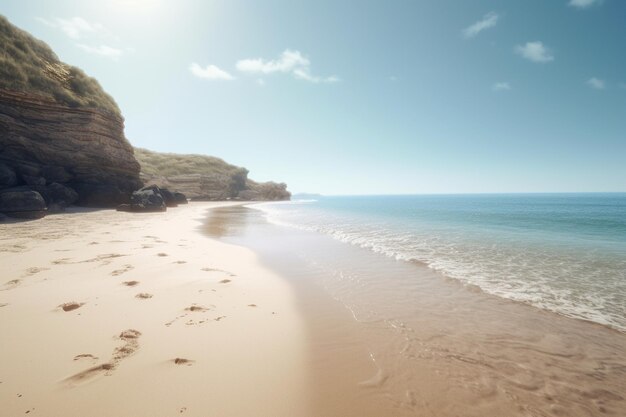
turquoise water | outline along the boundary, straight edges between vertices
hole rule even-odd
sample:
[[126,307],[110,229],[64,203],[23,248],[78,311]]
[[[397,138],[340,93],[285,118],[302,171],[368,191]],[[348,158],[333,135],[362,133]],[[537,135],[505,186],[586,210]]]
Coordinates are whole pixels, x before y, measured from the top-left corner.
[[486,293],[522,302],[569,316],[589,320],[626,331],[626,193],[605,194],[532,194],[324,197],[318,199],[256,205],[252,207],[262,210],[271,222],[330,235],[336,239],[405,261],[422,263],[451,278],[480,287]]

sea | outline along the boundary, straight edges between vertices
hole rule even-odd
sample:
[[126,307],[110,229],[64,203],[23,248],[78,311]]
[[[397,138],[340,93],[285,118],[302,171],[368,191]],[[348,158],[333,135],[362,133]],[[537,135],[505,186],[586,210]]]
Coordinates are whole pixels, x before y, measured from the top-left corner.
[[[598,323],[626,333],[626,193],[581,193],[577,194],[496,194],[365,196],[329,196],[250,205],[249,209],[255,210],[269,223],[292,229],[326,236],[338,241],[400,262],[422,265],[442,276],[488,294],[571,317]],[[411,274],[404,273],[402,279],[411,280]],[[314,256],[314,250],[303,251],[308,256]],[[400,290],[396,297],[410,296]]]

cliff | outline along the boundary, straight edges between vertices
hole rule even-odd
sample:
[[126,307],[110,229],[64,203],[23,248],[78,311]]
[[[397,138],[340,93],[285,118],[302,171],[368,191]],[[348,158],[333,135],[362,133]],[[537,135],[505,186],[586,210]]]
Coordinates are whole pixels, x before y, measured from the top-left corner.
[[181,192],[193,200],[222,200],[229,199],[252,200],[288,200],[290,196],[286,184],[270,182],[264,183],[258,183],[248,178],[248,169],[231,165],[218,158],[202,155],[189,155],[166,153],[160,153],[139,148],[135,148],[135,154],[141,166],[141,178],[146,183],[153,184]]
[[[63,203],[97,206],[114,206],[128,201],[130,194],[142,185],[139,176],[140,166],[133,154],[133,149],[124,135],[124,121],[114,100],[104,92],[96,80],[87,76],[79,69],[62,63],[47,45],[9,23],[4,17],[0,16],[0,173],[0,193],[16,192],[13,187],[26,187],[41,194],[50,206],[47,196],[52,195],[47,188],[54,184],[65,187],[67,195],[75,191],[77,201],[63,200]],[[15,207],[9,207],[3,211],[11,211]]]

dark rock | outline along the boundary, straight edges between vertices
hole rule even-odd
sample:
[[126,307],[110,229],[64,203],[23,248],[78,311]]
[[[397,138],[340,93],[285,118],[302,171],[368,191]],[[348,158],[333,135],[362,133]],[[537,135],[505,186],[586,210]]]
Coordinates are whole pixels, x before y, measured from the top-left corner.
[[124,204],[130,201],[131,192],[125,192],[116,185],[108,184],[78,183],[72,182],[67,184],[78,193],[79,197],[77,204],[82,206],[107,208],[111,207],[115,207],[120,204]]
[[78,199],[78,195],[76,191],[64,185],[57,183],[53,183],[47,186],[31,186],[30,188],[40,193],[46,202],[50,210],[50,206],[54,204],[61,207],[66,207],[75,203]]
[[161,194],[163,197],[167,207],[177,207],[177,202],[175,197],[174,194],[167,189],[165,188],[161,188]]
[[149,189],[141,190],[133,192],[131,199],[131,211],[140,212],[155,212],[166,211],[167,207],[161,193],[151,188]]
[[17,218],[34,219],[44,217],[46,213],[46,203],[42,196],[37,191],[7,191],[0,193],[0,212],[2,212],[8,216]]
[[17,160],[12,160],[14,161],[9,161],[13,164],[15,171],[21,176],[25,176],[23,175],[34,177],[39,176],[40,170],[36,164],[30,162]]
[[178,192],[174,192],[173,195],[175,200],[177,204],[188,204],[188,201],[186,196],[182,193]]
[[167,207],[176,207],[177,203],[175,198],[173,194],[166,188],[162,188],[155,185],[151,185],[142,188],[141,191],[151,190],[161,195]]
[[0,163],[0,188],[12,187],[12,186],[16,185],[18,181],[16,176],[15,171],[6,165]]
[[21,174],[22,179],[27,185],[34,186],[45,186],[46,182],[45,178],[36,176],[22,175]]
[[41,170],[41,176],[45,178],[48,183],[52,183],[56,182],[61,183],[65,183],[71,180],[73,177],[65,168],[58,166],[44,166]]

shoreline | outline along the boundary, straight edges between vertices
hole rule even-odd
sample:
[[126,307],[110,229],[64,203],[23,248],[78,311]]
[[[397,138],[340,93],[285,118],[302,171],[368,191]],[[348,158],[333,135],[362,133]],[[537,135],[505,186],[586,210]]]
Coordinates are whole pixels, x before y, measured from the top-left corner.
[[[571,416],[620,415],[626,411],[626,334],[601,324],[567,316],[480,291],[422,265],[396,260],[354,245],[349,245],[322,234],[269,223],[257,209],[244,213],[238,208],[232,217],[235,225],[225,241],[249,247],[260,255],[262,262],[295,284],[297,298],[305,304],[303,316],[315,340],[333,340],[339,328],[353,339],[351,343],[365,345],[379,370],[368,382],[355,377],[353,382],[361,391],[353,391],[354,398],[374,398],[388,406],[384,415],[434,415],[438,416],[565,415]],[[343,306],[353,325],[333,322],[316,303],[319,297],[310,295],[314,286],[321,287]],[[312,356],[323,359],[343,354],[337,346],[313,346]],[[214,211],[222,213],[220,223],[226,222],[229,208]],[[328,370],[319,364],[313,371],[323,376]],[[333,414],[333,404],[328,404],[322,415]],[[327,374],[328,390],[336,386]]]
[[[502,415],[617,415],[626,410],[626,337],[617,330],[474,290],[425,267],[395,260],[310,232],[295,232],[259,219],[244,201],[216,203],[194,203],[161,213],[136,214],[102,210],[77,210],[31,222],[0,225],[0,275],[8,278],[0,283],[0,332],[9,342],[0,346],[0,354],[7,359],[0,364],[0,401],[10,415],[119,416],[235,416],[268,415],[277,416],[372,417],[412,415],[498,417]],[[331,279],[332,266],[358,281],[339,285]],[[403,299],[390,298],[390,290],[398,285],[407,292]],[[411,286],[403,287],[407,274],[412,275]]]
[[198,231],[208,209],[234,203],[194,203],[162,213],[148,214],[122,213],[111,210],[85,211],[78,210],[26,223],[0,225],[0,276],[0,331],[4,341],[0,347],[0,402],[6,415],[79,416],[158,416],[187,415],[191,416],[308,415],[305,351],[305,337],[291,288],[284,280],[259,264],[253,251],[207,238]]

